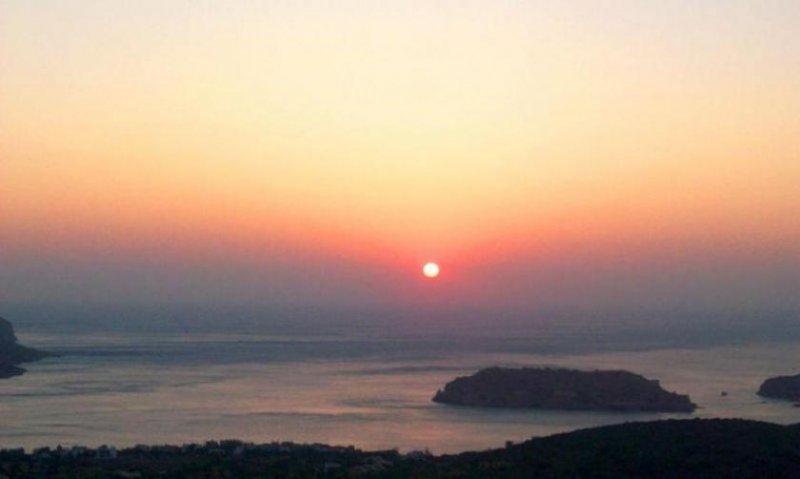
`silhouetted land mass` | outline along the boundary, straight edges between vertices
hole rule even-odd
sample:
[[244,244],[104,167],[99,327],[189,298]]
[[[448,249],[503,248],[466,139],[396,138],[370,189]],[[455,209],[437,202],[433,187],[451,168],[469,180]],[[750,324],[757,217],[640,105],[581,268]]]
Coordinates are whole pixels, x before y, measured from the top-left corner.
[[567,369],[535,368],[512,369],[495,367],[484,369],[471,376],[455,378],[434,396],[433,401],[443,403],[463,406],[576,410],[602,410],[628,412],[692,412],[697,408],[688,396],[665,391],[658,382],[627,371],[582,371]]
[[754,421],[731,419],[693,419],[632,423],[588,429],[536,439],[502,449],[441,457],[413,469],[416,477],[481,478],[652,478],[656,479],[689,478],[800,478],[800,425],[786,426]]
[[17,339],[12,326],[10,322],[0,317],[0,379],[16,376],[23,374],[25,370],[17,365],[38,360],[54,355],[18,344]]
[[758,394],[764,397],[794,401],[800,401],[800,374],[792,376],[780,376],[767,379],[762,384],[759,389]]
[[441,456],[418,452],[401,454],[394,450],[369,452],[349,447],[285,443],[255,444],[232,440],[175,446],[140,446],[119,450],[105,446],[95,449],[81,447],[37,449],[30,454],[21,449],[0,451],[0,477],[19,478],[85,479],[92,478],[316,478],[448,478],[452,479],[583,478],[782,478],[800,478],[800,425],[784,426],[754,421],[726,419],[693,419],[624,424],[576,431],[509,445],[501,449]]

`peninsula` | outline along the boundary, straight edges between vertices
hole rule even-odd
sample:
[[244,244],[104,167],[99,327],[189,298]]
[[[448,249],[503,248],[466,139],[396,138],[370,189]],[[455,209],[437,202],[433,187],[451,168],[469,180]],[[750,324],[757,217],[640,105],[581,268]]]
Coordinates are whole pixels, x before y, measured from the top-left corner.
[[758,395],[763,397],[800,402],[800,374],[792,376],[780,376],[767,379],[763,382],[758,391]]
[[599,410],[629,412],[674,412],[691,413],[697,408],[689,397],[664,390],[657,381],[626,371],[583,371],[567,369],[539,368],[529,368],[515,369],[494,367],[481,370],[471,376],[457,378],[449,383],[432,398],[434,402],[463,406],[574,410]]
[[18,365],[20,364],[39,360],[47,357],[54,356],[54,354],[38,350],[18,344],[17,339],[12,326],[10,322],[5,319],[0,317],[0,379],[9,378],[23,374],[26,371]]

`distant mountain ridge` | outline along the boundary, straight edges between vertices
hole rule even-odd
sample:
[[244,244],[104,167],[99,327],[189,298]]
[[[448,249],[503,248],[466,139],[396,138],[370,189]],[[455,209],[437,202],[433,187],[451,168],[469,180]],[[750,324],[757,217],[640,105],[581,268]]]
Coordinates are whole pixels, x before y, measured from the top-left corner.
[[22,374],[26,371],[17,365],[24,363],[36,361],[47,357],[54,356],[54,354],[38,350],[18,344],[17,339],[12,324],[4,318],[0,317],[0,379],[14,377]]

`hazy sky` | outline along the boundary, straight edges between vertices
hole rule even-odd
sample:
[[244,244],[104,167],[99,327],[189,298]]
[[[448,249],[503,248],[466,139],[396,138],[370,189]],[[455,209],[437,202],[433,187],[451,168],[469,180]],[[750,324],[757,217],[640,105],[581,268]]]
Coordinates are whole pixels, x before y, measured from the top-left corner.
[[[800,11],[799,1],[464,1],[276,2],[0,0],[0,301],[211,302],[474,305],[492,307],[798,307],[800,272]],[[424,280],[418,269],[427,259],[441,263],[442,277]]]

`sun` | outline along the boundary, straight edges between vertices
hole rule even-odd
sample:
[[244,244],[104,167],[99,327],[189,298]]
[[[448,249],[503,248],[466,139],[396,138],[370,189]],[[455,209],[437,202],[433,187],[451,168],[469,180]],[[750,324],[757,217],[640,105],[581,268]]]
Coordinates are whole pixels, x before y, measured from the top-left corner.
[[432,262],[428,262],[423,266],[422,271],[425,276],[429,278],[435,278],[439,275],[440,271],[438,264]]

